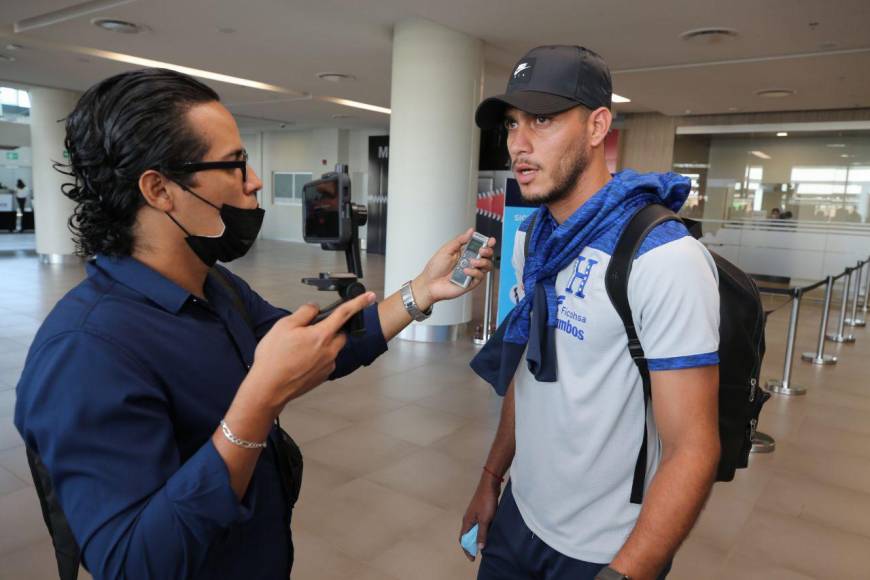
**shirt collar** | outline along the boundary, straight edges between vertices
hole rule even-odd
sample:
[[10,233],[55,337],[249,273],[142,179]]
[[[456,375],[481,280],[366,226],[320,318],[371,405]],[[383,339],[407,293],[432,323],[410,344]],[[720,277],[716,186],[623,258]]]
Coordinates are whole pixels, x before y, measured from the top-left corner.
[[154,270],[132,257],[110,257],[99,254],[94,261],[94,265],[116,281],[131,289],[140,293],[167,311],[176,314],[191,296],[189,292]]

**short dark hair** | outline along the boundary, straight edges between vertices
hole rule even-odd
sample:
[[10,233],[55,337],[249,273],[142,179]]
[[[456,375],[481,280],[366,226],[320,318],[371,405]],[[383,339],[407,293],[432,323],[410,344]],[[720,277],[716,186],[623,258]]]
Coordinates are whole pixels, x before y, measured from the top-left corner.
[[73,182],[64,184],[63,193],[77,204],[69,221],[78,254],[85,256],[95,255],[128,256],[134,251],[133,229],[138,211],[146,204],[138,185],[140,175],[152,168],[185,185],[190,185],[190,176],[173,171],[172,166],[184,162],[201,160],[208,151],[208,145],[187,123],[186,114],[192,106],[220,100],[216,92],[192,77],[166,69],[149,68],[119,74],[103,80],[86,91],[66,120],[65,146],[69,156],[68,164],[56,164],[56,168],[73,178]]

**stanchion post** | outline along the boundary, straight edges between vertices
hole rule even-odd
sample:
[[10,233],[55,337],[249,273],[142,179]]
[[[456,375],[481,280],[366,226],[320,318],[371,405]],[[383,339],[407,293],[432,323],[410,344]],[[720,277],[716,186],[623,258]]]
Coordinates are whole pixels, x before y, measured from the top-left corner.
[[870,309],[870,304],[868,304],[868,295],[870,295],[870,256],[865,264],[868,265],[866,269],[868,273],[866,277],[865,275],[864,292],[862,302],[862,312],[866,318],[868,313],[868,309]]
[[841,297],[840,314],[837,333],[827,335],[827,340],[838,343],[855,343],[855,336],[845,334],[845,326],[846,312],[854,269],[847,268],[846,273],[844,287]]
[[483,320],[482,330],[480,338],[475,337],[473,340],[476,345],[482,345],[489,341],[491,334],[491,321],[492,299],[492,272],[490,271],[486,273],[485,286],[485,300]]
[[851,316],[846,320],[846,324],[851,327],[866,327],[866,317],[858,317],[858,309],[859,297],[861,289],[861,284],[863,273],[868,263],[866,262],[859,262],[857,266],[858,270],[856,278],[851,309]]
[[789,321],[787,335],[785,359],[782,380],[771,379],[766,382],[766,386],[767,390],[775,394],[791,396],[802,395],[806,394],[806,388],[791,384],[791,377],[794,355],[794,349],[796,337],[802,293],[801,288],[794,289],[791,311]]
[[817,345],[817,350],[814,352],[806,352],[802,354],[802,360],[818,365],[831,365],[837,363],[837,357],[832,355],[826,355],[824,352],[826,336],[833,291],[834,281],[833,276],[829,275],[826,280],[826,285],[825,294]]
[[[867,291],[870,290],[870,258],[867,258],[861,268],[861,272],[858,276],[858,285],[855,289],[855,293],[861,299],[859,300],[856,298],[855,302],[861,306],[861,313],[858,318],[859,322],[865,323],[857,326],[867,326]],[[861,294],[861,280],[864,279],[864,294]],[[866,277],[864,274],[865,270],[867,273]]]

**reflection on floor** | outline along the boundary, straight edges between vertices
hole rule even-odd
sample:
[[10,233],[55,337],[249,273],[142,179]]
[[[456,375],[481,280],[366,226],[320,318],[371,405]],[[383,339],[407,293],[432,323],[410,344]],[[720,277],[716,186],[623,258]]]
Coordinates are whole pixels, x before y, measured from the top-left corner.
[[[500,401],[466,366],[475,349],[466,340],[446,346],[395,341],[387,354],[371,366],[343,380],[323,386],[289,405],[281,421],[300,443],[306,456],[305,481],[293,524],[297,558],[294,580],[450,580],[474,578],[476,567],[462,556],[457,545],[460,517],[473,490],[495,427]],[[758,579],[867,578],[870,561],[870,389],[867,378],[870,337],[864,329],[857,329],[858,344],[829,347],[841,356],[840,364],[822,369],[796,361],[794,381],[809,388],[806,397],[771,399],[763,415],[761,428],[778,439],[775,454],[753,457],[751,468],[740,472],[734,482],[717,484],[701,519],[677,557],[671,579]],[[81,266],[41,266],[33,255],[0,255],[0,481],[0,579],[56,579],[53,555],[30,480],[21,442],[12,424],[15,385],[31,338],[51,306],[84,275]],[[298,244],[260,242],[252,253],[232,267],[271,301],[291,308],[312,299],[324,304],[332,299],[299,284],[300,278],[325,270],[343,271],[343,257]],[[781,376],[787,309],[780,309],[770,318],[764,378]],[[815,303],[805,304],[798,336],[798,353],[814,346],[820,307]],[[366,280],[375,291],[382,292],[383,259],[373,255],[366,262]]]
[[4,256],[8,257],[16,255],[25,255],[26,252],[34,256],[35,248],[35,234],[31,233],[10,233],[4,232],[0,234],[0,256]]

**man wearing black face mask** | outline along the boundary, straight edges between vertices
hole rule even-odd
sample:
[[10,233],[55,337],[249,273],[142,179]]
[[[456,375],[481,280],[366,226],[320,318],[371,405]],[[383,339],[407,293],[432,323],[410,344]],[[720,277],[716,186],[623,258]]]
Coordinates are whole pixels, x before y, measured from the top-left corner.
[[[64,191],[76,204],[70,224],[81,255],[96,257],[88,265],[88,277],[57,304],[34,339],[17,390],[15,422],[29,449],[41,458],[87,569],[97,578],[173,578],[286,579],[294,558],[289,526],[293,499],[281,470],[280,435],[273,424],[284,405],[330,378],[339,378],[369,363],[386,350],[386,342],[413,320],[423,318],[435,302],[466,293],[447,279],[471,230],[438,250],[418,277],[377,305],[372,292],[348,302],[322,322],[312,325],[318,308],[307,304],[292,314],[268,304],[241,279],[215,263],[242,257],[255,242],[264,216],[255,196],[262,184],[248,165],[235,121],[212,90],[192,78],[166,70],[148,69],[110,77],[85,93],[67,120],[68,173],[73,179]],[[366,321],[366,336],[349,338],[339,331],[347,320],[360,310]],[[477,283],[490,266],[491,248],[466,271]]]
[[[218,261],[229,262],[245,255],[255,241],[261,227],[265,213],[262,208],[244,209],[225,204],[219,207],[210,202],[184,185],[179,183],[179,187],[219,211],[224,228],[219,236],[199,236],[193,235],[169,213],[166,213],[187,236],[186,240],[191,249],[203,263],[211,267]],[[230,164],[245,164],[241,167],[242,175],[242,184],[247,183],[247,157],[239,162],[226,162]],[[204,168],[215,168],[206,163]]]

